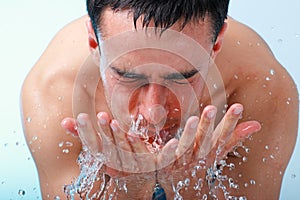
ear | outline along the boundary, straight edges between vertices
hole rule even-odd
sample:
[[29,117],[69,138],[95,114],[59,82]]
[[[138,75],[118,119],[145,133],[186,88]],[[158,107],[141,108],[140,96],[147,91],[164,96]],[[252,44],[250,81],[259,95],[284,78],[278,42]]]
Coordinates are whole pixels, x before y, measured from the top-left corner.
[[88,38],[89,46],[91,51],[95,50],[98,46],[97,40],[95,34],[91,21],[92,20],[88,20],[85,22],[88,33]]
[[95,33],[90,19],[85,22],[88,33],[88,37],[89,47],[90,51],[93,56],[93,61],[94,59],[95,64],[99,65],[100,59],[100,54],[98,45]]
[[216,55],[221,51],[221,49],[223,42],[224,36],[227,29],[228,24],[226,23],[228,22],[224,22],[224,23],[218,35],[213,47],[212,52],[212,56],[211,54],[212,59],[215,59]]

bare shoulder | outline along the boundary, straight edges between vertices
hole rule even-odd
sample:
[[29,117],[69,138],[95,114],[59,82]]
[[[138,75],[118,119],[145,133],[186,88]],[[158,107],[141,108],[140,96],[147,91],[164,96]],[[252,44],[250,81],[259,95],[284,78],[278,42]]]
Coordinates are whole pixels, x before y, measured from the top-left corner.
[[[243,121],[250,120],[256,120],[260,122],[262,126],[262,130],[254,135],[251,140],[246,140],[245,145],[250,148],[250,153],[246,155],[247,159],[246,163],[232,159],[238,167],[238,174],[241,176],[233,175],[241,184],[246,193],[251,194],[254,190],[257,198],[266,199],[272,199],[279,198],[280,187],[284,172],[291,156],[296,140],[298,124],[298,105],[299,105],[297,88],[291,77],[284,67],[278,62],[265,42],[257,33],[248,27],[236,21],[229,19],[229,29],[224,42],[225,43],[218,61],[220,70],[227,75],[224,76],[225,83],[229,90],[229,104],[237,102],[244,104]],[[251,179],[256,181],[255,185],[250,184]]]
[[39,175],[43,198],[48,198],[47,194],[52,198],[53,195],[63,196],[63,188],[65,184],[70,184],[73,179],[78,173],[78,168],[76,160],[81,149],[81,144],[78,139],[70,135],[66,134],[60,125],[62,119],[66,117],[72,117],[72,94],[75,76],[79,68],[89,53],[87,37],[87,33],[85,30],[85,23],[86,17],[83,17],[62,28],[53,39],[45,51],[27,76],[23,84],[22,91],[22,112],[24,132],[28,144],[36,163]]

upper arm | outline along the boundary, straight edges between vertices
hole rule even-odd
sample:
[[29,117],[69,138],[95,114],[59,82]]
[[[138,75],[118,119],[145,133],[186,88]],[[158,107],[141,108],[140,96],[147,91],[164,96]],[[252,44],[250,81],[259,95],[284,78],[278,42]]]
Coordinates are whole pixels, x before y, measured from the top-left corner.
[[[230,157],[227,162],[233,162],[236,167],[232,173],[228,172],[240,186],[239,193],[242,193],[249,197],[259,199],[278,199],[281,185],[284,173],[294,148],[296,140],[298,125],[298,113],[299,107],[298,94],[296,86],[289,74],[277,61],[268,47],[262,39],[253,31],[246,27],[242,27],[239,37],[240,41],[239,45],[235,42],[232,46],[237,54],[230,55],[239,57],[230,61],[234,65],[232,74],[239,78],[231,77],[231,81],[238,85],[232,92],[229,104],[237,102],[244,104],[244,111],[242,121],[255,120],[261,123],[262,128],[259,132],[254,134],[251,138],[245,141],[244,145],[250,149],[249,154],[240,148],[238,149],[245,158]],[[233,38],[228,38],[227,42],[235,39]]]
[[22,113],[24,132],[27,142],[37,167],[43,198],[52,198],[56,195],[64,197],[63,188],[65,184],[70,184],[78,174],[79,169],[76,161],[81,148],[80,140],[68,134],[60,126],[61,120],[66,117],[72,117],[72,94],[74,82],[77,71],[89,53],[87,38],[84,25],[84,17],[65,27],[57,34],[43,54],[27,76],[23,84],[21,97],[22,105]]

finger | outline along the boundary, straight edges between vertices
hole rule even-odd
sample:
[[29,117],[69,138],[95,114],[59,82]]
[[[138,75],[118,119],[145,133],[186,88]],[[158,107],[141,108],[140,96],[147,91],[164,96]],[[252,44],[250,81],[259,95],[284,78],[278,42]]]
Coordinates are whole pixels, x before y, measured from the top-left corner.
[[186,162],[183,160],[188,160],[192,157],[194,146],[195,139],[199,122],[199,118],[195,116],[193,116],[188,119],[181,137],[180,138],[177,149],[176,150],[176,156],[177,158],[182,157],[183,164],[184,163]]
[[175,151],[177,148],[179,143],[177,139],[174,138],[167,142],[167,143],[163,148],[161,152],[158,154],[157,161],[157,170],[160,170],[169,166],[172,166],[175,162],[177,158]]
[[107,113],[103,112],[99,112],[97,115],[98,119],[99,129],[100,134],[102,138],[103,153],[106,159],[107,173],[110,175],[114,176],[118,174],[122,171],[122,166],[121,161],[118,154],[118,150],[116,149],[116,145],[110,124],[110,118]]
[[99,128],[99,132],[103,139],[103,145],[108,146],[115,144],[113,134],[112,136],[112,132],[110,124],[111,119],[110,118],[106,112],[99,112],[97,115]]
[[[243,108],[244,107],[240,104],[233,104],[226,113],[220,124],[216,127],[216,133],[220,133],[215,135],[217,136],[220,135],[219,142],[220,145],[224,145],[228,139],[232,134],[242,114]],[[216,139],[218,139],[217,137]]]
[[153,149],[149,150],[147,146],[148,145],[153,145],[151,144],[145,143],[140,137],[136,137],[136,135],[131,135],[130,132],[127,136],[128,141],[131,146],[133,152],[133,156],[136,161],[137,165],[138,172],[143,173],[150,172],[154,172],[156,169],[156,161],[155,163],[156,155],[157,155],[156,152],[152,152]]
[[92,154],[96,156],[100,151],[101,153],[101,139],[90,120],[89,115],[84,113],[80,113],[77,117],[77,121],[78,133],[79,137],[84,145],[88,147]]
[[211,149],[213,145],[214,122],[216,117],[217,109],[215,106],[207,106],[203,111],[198,128],[197,127],[196,144],[196,148],[195,155],[199,158],[203,158],[208,154]]
[[119,157],[121,161],[122,171],[128,173],[138,173],[138,170],[137,163],[134,157],[134,153],[126,137],[126,134],[121,130],[117,121],[116,120],[112,120],[112,121],[110,124],[114,138],[116,144],[116,148],[118,152]]
[[72,118],[66,117],[68,118],[64,118],[61,122],[62,129],[63,127],[66,131],[68,133],[72,134],[74,136],[78,136],[77,128],[76,124],[76,120],[73,118]]
[[244,141],[247,138],[254,133],[258,132],[261,128],[261,126],[259,122],[255,121],[246,121],[248,122],[243,122],[237,125],[237,126],[233,132],[233,133],[226,143],[226,144],[223,151],[223,156],[227,155],[227,153],[232,151],[234,147],[236,147],[239,143]]
[[244,107],[240,104],[233,104],[228,110],[225,115],[221,121],[217,126],[213,134],[211,141],[211,146],[209,151],[210,153],[209,158],[216,159],[222,159],[226,152],[225,147],[224,147],[228,140],[231,136],[242,114],[243,108]]

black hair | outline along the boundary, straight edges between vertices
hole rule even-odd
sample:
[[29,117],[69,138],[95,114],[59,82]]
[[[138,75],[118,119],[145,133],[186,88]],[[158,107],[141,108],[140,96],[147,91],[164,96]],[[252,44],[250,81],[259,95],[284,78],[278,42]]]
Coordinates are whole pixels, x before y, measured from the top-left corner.
[[182,30],[189,21],[194,20],[204,19],[205,16],[208,16],[212,25],[213,42],[215,40],[223,25],[224,21],[227,17],[228,8],[229,0],[87,0],[87,10],[92,23],[96,36],[99,29],[99,25],[101,22],[101,16],[105,8],[110,8],[114,11],[124,9],[129,9],[133,14],[133,23],[136,28],[136,22],[139,17],[143,16],[143,27],[147,27],[152,19],[156,28],[162,28],[162,30],[166,30],[178,21],[181,20],[181,26]]

